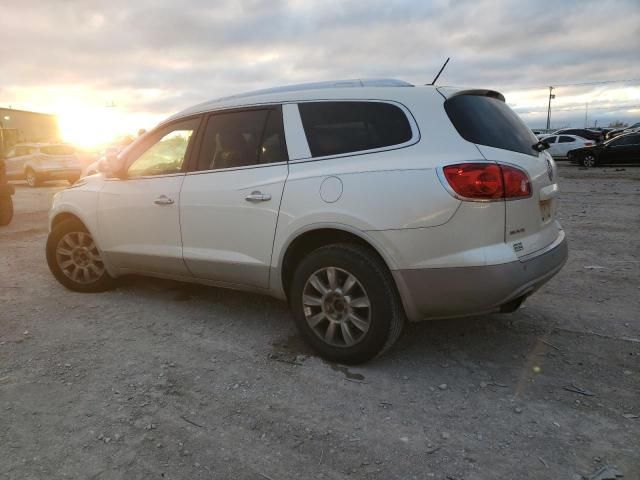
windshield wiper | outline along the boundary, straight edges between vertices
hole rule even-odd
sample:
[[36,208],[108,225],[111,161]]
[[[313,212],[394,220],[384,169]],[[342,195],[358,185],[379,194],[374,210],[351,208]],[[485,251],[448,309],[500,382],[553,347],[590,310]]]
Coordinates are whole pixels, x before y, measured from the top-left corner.
[[531,146],[535,151],[540,152],[550,148],[550,145],[549,145],[544,139],[540,140],[535,144]]

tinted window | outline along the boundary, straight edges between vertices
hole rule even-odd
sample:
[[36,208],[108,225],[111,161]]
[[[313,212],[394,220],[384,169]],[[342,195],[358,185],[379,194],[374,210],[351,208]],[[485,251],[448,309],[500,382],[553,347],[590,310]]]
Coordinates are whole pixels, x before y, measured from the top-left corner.
[[385,147],[401,144],[410,140],[412,136],[411,126],[403,111],[395,105],[378,102],[310,102],[298,104],[304,129],[312,156],[317,157],[341,154]]
[[575,141],[574,138],[567,136],[560,136],[559,139],[558,143],[570,143]]
[[188,147],[194,132],[198,124],[198,120],[183,121],[161,129],[150,137],[143,145],[143,150],[129,167],[127,173],[129,177],[134,177],[171,174],[181,172]]
[[253,165],[286,161],[287,157],[281,112],[278,108],[269,110],[252,110],[213,114],[208,120],[197,170],[209,170],[249,166]]
[[531,147],[539,141],[515,112],[499,99],[476,95],[463,95],[452,96],[445,103],[445,109],[451,121],[461,136],[468,141],[474,143],[536,156],[538,153]]
[[625,136],[617,138],[610,143],[610,145],[615,146],[631,145],[640,143],[640,136],[636,135],[625,135]]
[[74,148],[66,145],[55,145],[51,146],[40,147],[41,152],[47,155],[71,155],[75,153]]
[[552,144],[556,142],[557,137],[555,136],[550,136],[552,137],[548,137],[541,139],[544,141],[550,144]]

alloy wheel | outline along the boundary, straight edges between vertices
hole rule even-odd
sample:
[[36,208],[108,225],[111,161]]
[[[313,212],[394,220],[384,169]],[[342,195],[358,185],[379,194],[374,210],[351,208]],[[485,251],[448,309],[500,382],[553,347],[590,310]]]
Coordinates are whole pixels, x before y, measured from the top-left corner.
[[63,236],[60,240],[56,248],[56,261],[64,274],[73,281],[80,284],[90,284],[101,278],[105,271],[105,267],[98,250],[90,234],[83,232],[70,232]]
[[336,267],[325,267],[313,273],[308,279],[303,290],[302,299],[304,314],[308,325],[316,335],[327,344],[337,347],[352,347],[361,341],[369,330],[371,323],[371,303],[365,289],[355,276],[347,271]]
[[583,157],[583,165],[586,167],[590,168],[595,166],[596,162],[595,158],[592,154],[588,154]]

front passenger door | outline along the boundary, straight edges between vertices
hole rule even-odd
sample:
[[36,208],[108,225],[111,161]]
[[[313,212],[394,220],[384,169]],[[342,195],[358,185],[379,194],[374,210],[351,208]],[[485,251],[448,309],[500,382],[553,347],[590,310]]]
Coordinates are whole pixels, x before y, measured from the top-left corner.
[[184,171],[200,121],[200,117],[179,121],[149,133],[124,154],[126,173],[123,178],[107,179],[99,195],[98,214],[98,242],[109,263],[124,273],[145,273],[175,276],[190,276],[182,258],[179,213],[179,196],[184,177]]

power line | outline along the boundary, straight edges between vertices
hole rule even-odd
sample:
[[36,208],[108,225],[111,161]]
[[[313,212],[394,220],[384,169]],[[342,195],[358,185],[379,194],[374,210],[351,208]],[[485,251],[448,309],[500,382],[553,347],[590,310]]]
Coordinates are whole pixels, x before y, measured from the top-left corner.
[[619,83],[636,82],[640,82],[640,78],[632,78],[630,79],[622,79],[608,80],[587,82],[565,83],[550,83],[546,85],[531,86],[515,87],[509,87],[515,90],[519,90],[538,89],[549,88],[549,86],[558,87],[575,86],[579,86],[598,85]]

